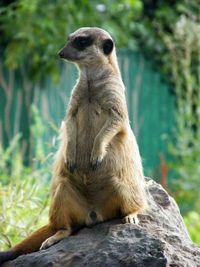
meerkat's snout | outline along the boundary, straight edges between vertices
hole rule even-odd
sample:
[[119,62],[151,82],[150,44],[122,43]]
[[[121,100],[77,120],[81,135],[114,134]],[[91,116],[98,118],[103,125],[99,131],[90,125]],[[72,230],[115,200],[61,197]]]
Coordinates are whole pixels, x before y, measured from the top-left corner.
[[65,57],[63,56],[65,55],[63,50],[59,50],[61,51],[57,54],[61,57],[59,58],[61,58]]
[[60,50],[58,54],[60,57],[61,58],[65,57],[64,56],[64,51],[63,50],[64,49]]

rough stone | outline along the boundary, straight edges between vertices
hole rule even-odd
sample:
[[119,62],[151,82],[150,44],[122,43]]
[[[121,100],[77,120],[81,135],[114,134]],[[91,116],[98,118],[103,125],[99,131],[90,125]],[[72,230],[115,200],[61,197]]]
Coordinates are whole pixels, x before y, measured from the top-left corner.
[[41,251],[21,256],[14,260],[4,264],[3,267],[55,267],[67,266],[74,267],[86,266],[93,267],[119,266],[144,267],[200,267],[200,247],[192,243],[189,236],[180,214],[179,209],[173,198],[171,198],[161,186],[148,178],[147,183],[147,191],[149,207],[146,211],[139,215],[140,225],[126,224],[122,224],[120,219],[118,219],[99,224],[91,228],[84,228],[74,235],[63,240],[46,250]]

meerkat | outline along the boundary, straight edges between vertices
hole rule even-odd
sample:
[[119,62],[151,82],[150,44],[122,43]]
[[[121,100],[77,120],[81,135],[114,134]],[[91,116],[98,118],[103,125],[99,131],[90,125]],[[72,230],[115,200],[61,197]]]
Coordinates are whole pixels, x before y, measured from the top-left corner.
[[112,38],[105,30],[94,27],[81,28],[69,35],[68,42],[59,53],[60,57],[76,64],[79,70],[79,78],[72,92],[65,119],[62,125],[61,142],[56,157],[54,166],[51,195],[51,204],[49,214],[49,223],[15,246],[8,251],[0,253],[0,262],[16,258],[20,255],[47,248],[72,234],[74,230],[85,225],[90,226],[122,215],[124,223],[138,223],[137,215],[146,205],[145,184],[140,154],[135,137],[130,127],[124,87],[118,65],[114,43]]

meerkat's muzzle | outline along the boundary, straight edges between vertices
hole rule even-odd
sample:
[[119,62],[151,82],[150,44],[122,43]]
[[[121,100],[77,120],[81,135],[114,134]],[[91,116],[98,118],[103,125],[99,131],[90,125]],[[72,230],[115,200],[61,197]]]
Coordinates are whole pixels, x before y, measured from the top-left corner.
[[64,58],[64,51],[62,50],[60,50],[58,54],[60,57],[60,58]]
[[74,62],[81,60],[83,57],[80,56],[80,53],[77,53],[76,49],[75,49],[71,46],[72,45],[68,43],[69,44],[67,44],[58,52],[58,56],[59,54],[60,58],[65,59],[69,61]]

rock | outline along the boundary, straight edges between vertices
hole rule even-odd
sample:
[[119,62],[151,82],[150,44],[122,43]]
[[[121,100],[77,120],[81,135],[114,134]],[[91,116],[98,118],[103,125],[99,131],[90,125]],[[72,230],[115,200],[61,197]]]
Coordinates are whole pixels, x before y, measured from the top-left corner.
[[122,224],[120,219],[114,220],[99,224],[91,228],[84,228],[75,235],[69,237],[63,240],[46,250],[41,251],[21,256],[14,260],[4,264],[3,267],[52,267],[70,266],[74,267],[78,266],[103,267],[108,266],[155,267],[200,267],[200,249],[197,245],[193,244],[189,236],[180,214],[179,209],[173,198],[171,198],[161,186],[152,180],[147,180],[147,191],[149,207],[143,214],[139,215],[140,225],[126,224]]

